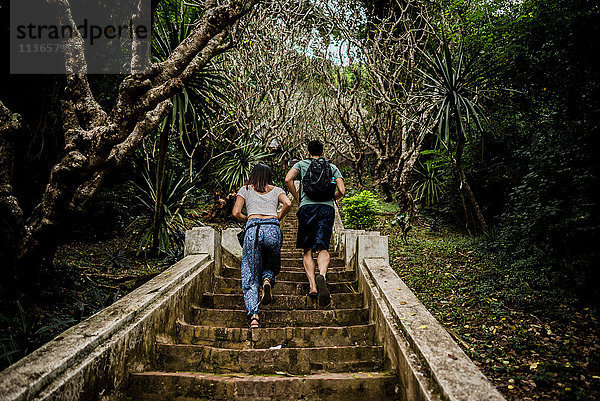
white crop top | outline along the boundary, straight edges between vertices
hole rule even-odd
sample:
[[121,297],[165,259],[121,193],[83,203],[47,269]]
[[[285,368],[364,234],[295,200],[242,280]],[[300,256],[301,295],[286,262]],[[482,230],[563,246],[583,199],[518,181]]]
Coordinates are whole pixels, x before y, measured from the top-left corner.
[[285,193],[283,189],[275,186],[272,190],[264,194],[261,194],[255,191],[252,186],[243,185],[240,189],[237,194],[238,195],[244,198],[248,216],[255,214],[259,214],[269,216],[277,216],[277,209],[279,202],[278,198],[280,194]]

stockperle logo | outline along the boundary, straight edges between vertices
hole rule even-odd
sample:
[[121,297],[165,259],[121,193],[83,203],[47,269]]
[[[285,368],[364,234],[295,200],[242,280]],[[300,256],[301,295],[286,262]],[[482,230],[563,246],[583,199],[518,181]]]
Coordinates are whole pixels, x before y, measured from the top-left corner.
[[[103,74],[127,74],[131,72],[132,59],[135,51],[150,47],[151,35],[150,0],[59,0],[51,2],[44,0],[10,0],[10,73],[15,74],[53,74],[76,73]],[[76,62],[72,61],[74,53],[78,53]]]

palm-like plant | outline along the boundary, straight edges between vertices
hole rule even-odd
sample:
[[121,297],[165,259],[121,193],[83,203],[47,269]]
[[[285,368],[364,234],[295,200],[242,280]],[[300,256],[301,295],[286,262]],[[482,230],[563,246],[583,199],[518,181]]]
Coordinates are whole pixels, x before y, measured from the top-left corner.
[[[463,48],[460,46],[454,55],[447,39],[443,35],[439,48],[430,54],[424,53],[426,64],[425,69],[419,69],[425,78],[423,95],[428,99],[428,108],[433,111],[432,115],[436,121],[438,137],[443,141],[443,145],[449,146],[452,139],[457,140],[461,137],[467,141],[471,126],[481,129],[482,121],[486,119],[485,112],[478,102],[482,93],[479,88],[480,78],[476,75],[473,62],[466,62]],[[450,134],[454,125],[454,139]]]
[[[160,221],[162,220],[164,191],[163,186],[165,165],[170,134],[178,132],[181,144],[188,155],[194,153],[187,150],[186,146],[191,146],[194,150],[200,141],[199,133],[204,125],[211,121],[216,114],[218,106],[218,99],[224,98],[220,90],[223,86],[223,79],[214,71],[207,68],[198,73],[187,83],[185,88],[171,99],[173,106],[172,112],[163,121],[160,127],[159,149],[157,165],[156,183],[155,187],[156,191],[153,220],[152,245],[153,252],[159,249]],[[180,43],[184,41],[191,33],[195,24],[201,16],[201,8],[187,5],[178,0],[165,0],[159,4],[156,14],[152,47],[152,62],[159,62],[164,61]]]
[[161,205],[161,219],[156,223],[154,219],[154,212],[158,193],[155,186],[155,181],[147,170],[142,173],[143,185],[134,184],[137,190],[136,198],[142,209],[142,213],[132,224],[139,228],[140,232],[139,249],[146,249],[153,241],[154,229],[158,226],[158,246],[163,249],[168,249],[172,240],[181,240],[187,224],[183,216],[183,210],[190,200],[190,192],[194,189],[198,182],[197,178],[191,180],[183,175],[171,171],[165,174],[163,181],[164,199]]
[[423,97],[427,100],[428,109],[435,120],[439,142],[445,149],[458,174],[460,184],[459,191],[462,200],[468,228],[468,220],[467,200],[471,205],[482,229],[487,231],[487,225],[478,203],[475,198],[462,168],[462,156],[465,145],[473,128],[481,130],[483,122],[486,118],[485,113],[479,102],[482,92],[479,88],[483,81],[475,74],[474,63],[465,61],[465,55],[461,45],[455,53],[444,35],[440,45],[429,54],[424,54],[426,65],[424,69],[420,69],[424,79],[424,86]]
[[233,151],[224,154],[220,160],[219,167],[216,172],[220,182],[230,191],[238,188],[246,182],[255,164],[272,155],[269,152],[264,150],[262,146],[248,138],[241,137],[235,143],[235,147]]
[[438,165],[432,161],[427,161],[414,168],[418,178],[413,184],[411,189],[415,196],[415,199],[423,203],[427,206],[432,206],[438,204],[444,189],[444,184],[439,178],[440,173]]
[[[185,136],[191,143],[193,138],[189,135],[197,135],[201,131],[202,125],[211,122],[218,110],[219,99],[225,99],[222,90],[225,86],[224,80],[216,70],[207,67],[195,75],[186,85],[182,92],[172,98],[173,108],[171,114],[162,122],[162,129],[166,128],[179,133],[181,137]],[[201,16],[201,8],[193,7],[182,4],[181,0],[168,0],[160,3],[157,12],[152,45],[152,56],[153,62],[161,62],[168,58],[174,49],[190,35],[196,22]]]

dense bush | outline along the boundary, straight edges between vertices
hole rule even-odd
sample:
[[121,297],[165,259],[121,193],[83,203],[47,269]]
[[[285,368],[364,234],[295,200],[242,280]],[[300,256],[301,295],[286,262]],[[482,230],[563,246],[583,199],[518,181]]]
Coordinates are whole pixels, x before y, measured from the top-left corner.
[[517,152],[519,163],[524,166],[523,174],[507,195],[503,211],[498,217],[495,231],[488,242],[492,249],[499,257],[498,268],[505,286],[510,292],[515,303],[523,302],[523,294],[533,290],[537,293],[533,303],[542,308],[547,304],[548,300],[558,303],[567,303],[573,300],[572,294],[577,294],[579,298],[588,301],[598,297],[598,242],[599,222],[595,212],[597,201],[594,189],[597,185],[597,177],[592,168],[594,161],[586,150],[596,140],[584,133],[569,135],[563,130],[559,131],[551,128],[534,136],[530,146],[524,147]]
[[588,302],[598,301],[598,235],[599,231],[597,183],[599,177],[598,138],[597,133],[600,128],[600,69],[596,60],[590,56],[600,51],[600,26],[593,2],[583,0],[559,1],[532,0],[507,9],[492,19],[476,23],[468,42],[472,52],[483,51],[487,76],[497,88],[510,88],[511,92],[498,90],[488,108],[492,124],[487,134],[469,144],[466,156],[474,188],[493,227],[484,242],[487,249],[492,250],[495,263],[494,285],[501,286],[515,304],[524,304],[542,309],[580,300]]
[[342,203],[342,209],[345,228],[358,229],[372,229],[374,226],[376,221],[375,217],[376,207],[376,197],[372,192],[365,190],[353,196],[344,199]]

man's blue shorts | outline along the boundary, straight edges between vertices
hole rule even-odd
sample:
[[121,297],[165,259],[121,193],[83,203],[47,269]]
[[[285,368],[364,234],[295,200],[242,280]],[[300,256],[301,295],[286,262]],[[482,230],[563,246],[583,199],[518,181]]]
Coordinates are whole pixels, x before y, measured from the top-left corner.
[[303,249],[311,249],[315,250],[320,246],[326,250],[329,248],[335,213],[334,208],[328,205],[316,204],[308,204],[300,207],[297,213],[298,221],[298,229],[296,247]]

